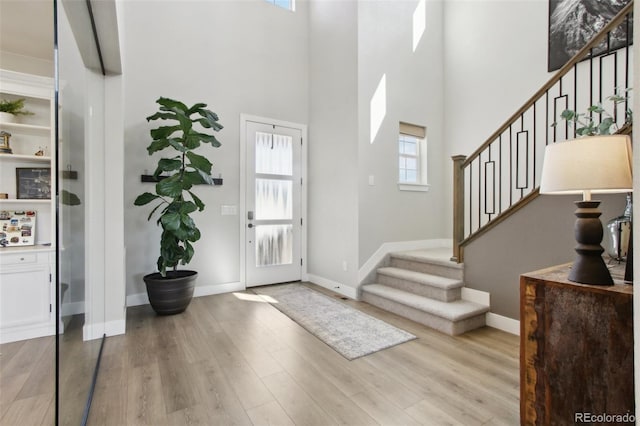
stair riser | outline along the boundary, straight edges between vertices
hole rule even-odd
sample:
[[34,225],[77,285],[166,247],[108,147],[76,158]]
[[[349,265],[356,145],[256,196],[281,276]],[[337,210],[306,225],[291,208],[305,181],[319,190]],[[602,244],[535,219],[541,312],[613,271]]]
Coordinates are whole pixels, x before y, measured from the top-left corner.
[[440,276],[454,279],[463,280],[463,270],[458,268],[453,268],[441,265],[410,260],[392,257],[390,262],[393,267]]
[[363,294],[363,300],[368,303],[388,311],[435,329],[443,333],[450,335],[458,335],[477,328],[485,326],[485,319],[486,315],[482,314],[464,319],[456,322],[421,311],[376,295],[364,291]]
[[437,287],[433,287],[428,285],[389,276],[382,274],[378,274],[377,282],[388,286],[426,297],[445,302],[449,302],[459,300],[461,296],[461,288],[447,289],[442,289]]

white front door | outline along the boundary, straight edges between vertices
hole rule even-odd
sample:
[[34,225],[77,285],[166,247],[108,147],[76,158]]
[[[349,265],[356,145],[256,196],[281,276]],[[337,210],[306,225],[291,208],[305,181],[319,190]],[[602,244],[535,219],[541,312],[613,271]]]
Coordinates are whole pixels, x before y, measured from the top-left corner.
[[301,199],[302,185],[302,148],[302,133],[299,129],[251,121],[246,121],[246,184],[245,217],[240,219],[245,223],[245,278],[247,287],[300,280],[302,272],[301,241],[302,217]]

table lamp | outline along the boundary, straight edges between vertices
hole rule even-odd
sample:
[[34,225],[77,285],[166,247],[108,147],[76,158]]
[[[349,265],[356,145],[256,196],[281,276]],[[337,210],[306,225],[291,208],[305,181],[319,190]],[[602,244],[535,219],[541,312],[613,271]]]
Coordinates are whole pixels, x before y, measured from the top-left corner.
[[603,249],[601,245],[603,234],[603,227],[599,218],[601,213],[598,208],[600,201],[591,199],[591,194],[628,192],[632,191],[632,155],[630,137],[625,135],[600,135],[552,144],[546,147],[542,171],[540,189],[540,194],[583,194],[583,200],[574,202],[577,206],[575,227],[576,249],[577,257],[571,269],[568,279],[574,282],[596,285],[613,285],[613,279],[602,257]]

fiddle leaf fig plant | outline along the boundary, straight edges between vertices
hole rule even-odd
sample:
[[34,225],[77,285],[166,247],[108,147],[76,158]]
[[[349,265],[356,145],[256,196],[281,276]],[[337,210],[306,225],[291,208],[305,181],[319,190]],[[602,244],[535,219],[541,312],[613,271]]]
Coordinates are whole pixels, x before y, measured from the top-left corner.
[[[606,110],[601,102],[590,106],[585,113],[579,113],[573,110],[567,109],[561,113],[561,118],[576,127],[576,135],[581,136],[608,135],[614,133],[620,129],[613,115]],[[630,101],[629,93],[633,88],[627,88],[621,93],[618,91],[613,95],[606,98],[606,100],[612,102],[615,111],[619,104]],[[626,108],[625,113],[625,126],[632,123],[633,116],[631,108]],[[552,127],[558,126],[558,122],[553,122]],[[594,115],[598,115],[599,119],[595,119]]]
[[220,143],[212,133],[220,131],[223,127],[219,122],[218,115],[207,109],[205,103],[197,103],[190,107],[181,102],[162,97],[155,102],[159,104],[159,111],[145,119],[149,121],[162,120],[169,123],[151,130],[152,141],[147,149],[149,155],[166,150],[170,153],[168,157],[164,157],[159,160],[153,176],[159,180],[155,186],[155,193],[146,192],[138,196],[133,203],[138,207],[157,201],[148,217],[148,221],[158,212],[157,224],[163,228],[160,243],[160,255],[157,262],[158,269],[162,276],[166,276],[167,269],[177,270],[178,264],[186,265],[191,261],[195,251],[192,244],[200,239],[201,234],[190,214],[198,211],[203,211],[205,206],[201,199],[192,192],[192,186],[199,184],[212,184],[211,170],[213,165],[206,157],[194,152],[203,143],[220,148]]

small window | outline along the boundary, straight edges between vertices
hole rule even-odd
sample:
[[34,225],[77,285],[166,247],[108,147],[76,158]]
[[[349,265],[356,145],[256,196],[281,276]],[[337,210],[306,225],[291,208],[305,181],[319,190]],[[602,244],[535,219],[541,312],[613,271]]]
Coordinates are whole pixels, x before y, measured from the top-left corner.
[[415,125],[401,122],[399,127],[398,152],[399,167],[398,168],[398,184],[400,190],[419,191],[428,191],[427,178],[427,156],[426,133],[425,127]]
[[295,10],[295,5],[294,0],[264,0],[274,5],[288,10],[293,11]]

